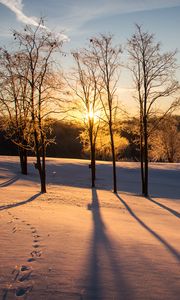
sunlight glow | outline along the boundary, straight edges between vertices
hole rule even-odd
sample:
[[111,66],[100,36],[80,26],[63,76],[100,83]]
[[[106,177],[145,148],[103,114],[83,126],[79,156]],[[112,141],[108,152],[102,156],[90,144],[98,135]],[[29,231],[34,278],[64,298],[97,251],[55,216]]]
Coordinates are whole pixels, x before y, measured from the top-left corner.
[[86,113],[85,117],[86,121],[90,120],[94,122],[94,123],[98,122],[100,118],[100,114],[98,112],[94,112],[92,108],[90,108],[89,112]]
[[93,111],[91,109],[88,114],[88,117],[91,119],[93,119],[95,116]]

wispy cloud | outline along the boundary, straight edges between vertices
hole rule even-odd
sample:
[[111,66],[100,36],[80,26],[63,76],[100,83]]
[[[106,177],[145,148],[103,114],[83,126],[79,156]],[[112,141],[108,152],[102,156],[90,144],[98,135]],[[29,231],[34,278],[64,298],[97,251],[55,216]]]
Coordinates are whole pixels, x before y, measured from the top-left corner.
[[[118,14],[129,13],[140,11],[144,11],[162,8],[166,8],[176,6],[180,6],[180,0],[125,0],[90,0],[92,1],[86,0],[53,0],[51,4],[51,0],[43,0],[43,8],[40,4],[41,0],[32,1],[32,8],[36,13],[36,2],[38,8],[41,7],[41,11],[45,10],[45,15],[47,15],[53,27],[56,18],[56,26],[60,28],[66,28],[66,30],[72,33],[83,32],[85,27],[87,23],[92,22],[99,18],[104,18],[109,15],[113,16]],[[34,16],[29,16],[24,13],[24,0],[0,0],[0,4],[3,4],[13,12],[14,12],[18,20],[23,23],[36,26],[38,25],[38,19]],[[63,37],[66,39],[66,36]]]
[[23,23],[30,25],[38,26],[38,22],[36,18],[34,17],[30,17],[24,14],[23,11],[23,1],[21,0],[0,0],[0,3],[4,5],[9,8],[12,12],[14,12],[18,20]]
[[[23,1],[21,0],[0,0],[0,3],[4,5],[8,8],[13,12],[14,12],[18,20],[23,23],[29,25],[39,26],[39,23],[38,19],[36,17],[32,16],[27,16],[23,11]],[[57,37],[65,41],[67,41],[69,40],[67,36],[63,34],[56,34]],[[43,25],[40,25],[40,26],[48,31],[50,31],[51,30],[47,27]]]

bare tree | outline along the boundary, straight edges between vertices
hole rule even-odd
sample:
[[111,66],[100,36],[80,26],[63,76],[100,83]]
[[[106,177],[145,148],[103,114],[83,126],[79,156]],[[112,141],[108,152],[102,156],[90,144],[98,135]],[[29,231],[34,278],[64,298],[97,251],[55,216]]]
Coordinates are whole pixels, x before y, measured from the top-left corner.
[[12,142],[18,146],[20,159],[21,169],[22,174],[27,175],[27,153],[28,147],[27,142],[28,124],[29,104],[27,96],[29,91],[28,85],[27,81],[24,81],[23,76],[27,76],[28,70],[24,64],[23,53],[18,52],[12,53],[8,52],[6,49],[2,48],[0,50],[0,69],[1,67],[0,76],[0,97],[1,113],[3,117],[3,128],[6,133],[6,137],[11,139]]
[[[73,73],[73,77],[71,81],[72,84],[70,85],[75,95],[75,99],[72,107],[81,112],[81,117],[84,121],[85,129],[87,132],[88,139],[84,139],[89,146],[90,150],[90,154],[91,164],[90,163],[91,171],[91,183],[92,187],[95,187],[96,171],[96,140],[100,123],[100,119],[97,115],[100,109],[100,105],[99,94],[100,91],[99,86],[99,81],[100,79],[98,71],[96,62],[92,58],[92,54],[85,48],[78,51],[72,53],[76,64],[76,67]],[[84,136],[83,132],[80,137]]]
[[114,131],[113,127],[114,119],[116,115],[118,103],[115,93],[116,93],[117,85],[119,77],[119,70],[120,64],[119,59],[122,52],[121,47],[113,45],[113,39],[112,35],[101,35],[100,36],[91,38],[90,40],[91,46],[91,50],[92,56],[98,67],[100,71],[101,75],[101,93],[100,93],[102,105],[104,110],[105,118],[108,125],[110,137],[111,144],[111,148],[113,167],[113,189],[114,193],[117,193],[116,164],[116,159],[114,141]]
[[54,74],[56,72],[53,54],[61,48],[63,42],[61,38],[56,37],[45,29],[43,25],[43,20],[41,20],[36,28],[26,26],[23,32],[14,31],[14,37],[19,47],[19,51],[23,54],[24,62],[23,62],[28,70],[28,74],[22,74],[22,78],[28,84],[29,90],[28,97],[30,122],[29,131],[30,133],[28,142],[35,152],[37,161],[36,165],[39,172],[42,193],[46,193],[46,169],[45,165],[46,149],[47,145],[51,142],[47,137],[47,131],[46,120],[52,112],[56,112],[55,103],[58,97],[57,94],[59,85]]
[[[163,100],[168,97],[176,93],[179,87],[178,83],[175,79],[176,61],[175,57],[176,51],[161,54],[160,47],[160,43],[156,43],[153,35],[142,31],[141,26],[136,25],[136,31],[128,42],[128,49],[130,61],[129,67],[132,72],[135,87],[137,94],[136,98],[139,104],[139,113],[140,135],[140,150],[142,189],[143,196],[148,196],[148,140],[149,134],[148,129],[149,119],[152,113],[154,113],[155,104],[161,99]],[[174,102],[170,104],[169,111],[179,104],[175,99]]]

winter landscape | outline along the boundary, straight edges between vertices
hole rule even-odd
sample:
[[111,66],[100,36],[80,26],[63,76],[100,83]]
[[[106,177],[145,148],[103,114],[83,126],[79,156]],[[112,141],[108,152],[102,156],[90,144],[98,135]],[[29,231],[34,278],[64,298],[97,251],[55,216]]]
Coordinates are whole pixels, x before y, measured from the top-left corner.
[[0,241],[0,299],[47,299],[51,300],[68,299],[86,299],[90,300],[97,299],[167,299],[171,300],[179,299],[180,289],[180,270],[179,266],[180,256],[179,252],[180,248],[179,218],[180,214],[180,164],[150,163],[149,191],[150,197],[146,198],[140,196],[140,178],[139,163],[117,163],[117,173],[118,191],[117,195],[112,192],[112,181],[111,162],[97,162],[97,179],[96,188],[91,189],[89,164],[87,160],[47,158],[47,194],[40,194],[39,177],[33,163],[36,158],[28,158],[29,175],[20,175],[18,157],[0,156],[0,190],[1,194],[0,213],[0,226],[1,230]]
[[0,0],[0,300],[180,300],[180,294],[180,70],[180,41],[178,31],[180,27],[180,0],[110,0],[61,0],[45,1],[15,0]]

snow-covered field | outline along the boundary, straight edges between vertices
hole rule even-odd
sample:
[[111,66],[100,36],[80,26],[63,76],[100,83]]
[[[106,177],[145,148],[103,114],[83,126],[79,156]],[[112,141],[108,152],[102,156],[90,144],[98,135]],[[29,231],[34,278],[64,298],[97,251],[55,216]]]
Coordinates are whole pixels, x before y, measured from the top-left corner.
[[172,300],[179,299],[180,293],[180,164],[150,164],[150,198],[146,199],[140,196],[140,172],[138,163],[117,163],[118,191],[117,196],[112,193],[112,168],[110,162],[98,162],[97,169],[97,188],[92,190],[90,186],[90,171],[88,167],[89,162],[84,160],[62,159],[47,158],[47,194],[41,195],[37,171],[33,166],[33,158],[29,159],[29,176],[24,176],[19,173],[18,157],[1,157],[0,156],[0,300],[19,299],[46,300],[72,300],[81,299],[94,300],[98,299],[107,300],[142,300],[147,299],[160,300]]

